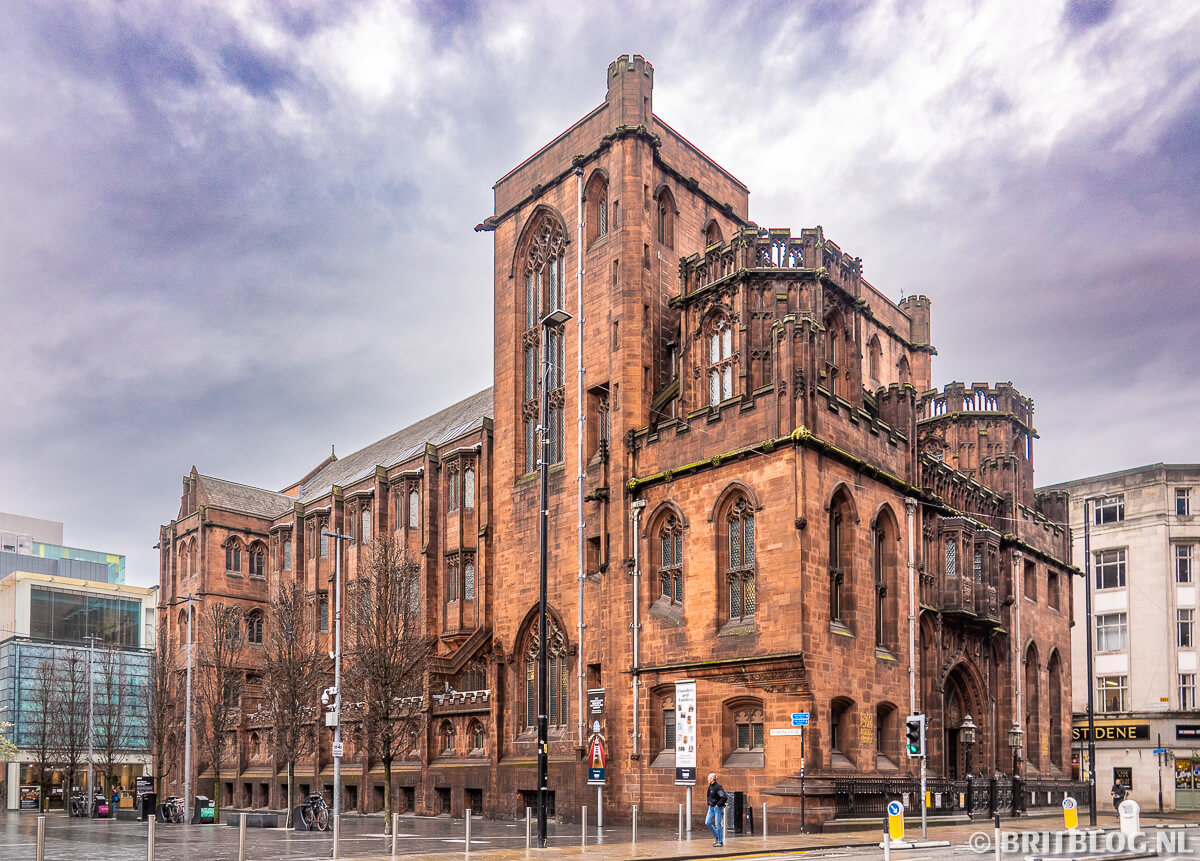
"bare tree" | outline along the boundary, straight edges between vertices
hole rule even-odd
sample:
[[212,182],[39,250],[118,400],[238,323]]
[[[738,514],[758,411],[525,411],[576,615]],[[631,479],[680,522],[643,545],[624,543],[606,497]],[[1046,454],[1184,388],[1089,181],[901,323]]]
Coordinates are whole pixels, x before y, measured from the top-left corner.
[[240,717],[239,708],[245,681],[244,659],[245,647],[242,610],[234,604],[216,602],[205,606],[200,615],[196,658],[193,677],[194,713],[197,719],[194,723],[198,744],[208,758],[213,771],[214,818],[219,821],[221,806],[221,762],[229,734],[237,728]]
[[311,600],[302,584],[280,582],[273,592],[265,621],[263,670],[266,693],[263,705],[271,725],[271,736],[276,760],[287,763],[287,828],[292,825],[296,761],[315,747],[319,689],[327,671],[328,659],[322,654],[312,616]]
[[[111,794],[115,787],[115,775],[122,753],[128,750],[132,739],[134,698],[131,688],[130,672],[124,651],[110,644],[96,651],[93,669],[94,700],[95,704],[93,721],[94,747],[100,770],[105,777],[106,794]],[[111,817],[116,818],[115,805],[111,811]]]
[[[54,762],[54,713],[57,696],[57,666],[52,654],[48,654],[34,667],[31,683],[22,693],[29,705],[29,717],[22,720],[26,727],[24,748],[31,754],[37,775],[37,781],[42,790],[42,806],[46,804],[48,793],[48,776]],[[70,788],[68,784],[65,801],[69,810]]]
[[172,641],[165,631],[160,631],[156,640],[149,690],[148,725],[156,786],[156,792],[159,798],[164,798],[165,780],[175,763],[175,757],[169,755],[169,745],[178,727],[181,704],[177,673],[174,669],[174,650]]
[[423,697],[435,641],[426,629],[421,612],[419,566],[404,547],[385,534],[372,539],[355,581],[347,584],[345,605],[346,631],[343,700],[361,704],[361,726],[369,757],[381,762],[384,769],[385,831],[390,831],[392,806],[392,761],[416,747],[424,720]]
[[51,722],[51,748],[53,761],[63,770],[64,805],[69,806],[70,793],[86,764],[89,742],[88,704],[89,700],[89,654],[79,648],[61,648],[53,660],[55,664]]

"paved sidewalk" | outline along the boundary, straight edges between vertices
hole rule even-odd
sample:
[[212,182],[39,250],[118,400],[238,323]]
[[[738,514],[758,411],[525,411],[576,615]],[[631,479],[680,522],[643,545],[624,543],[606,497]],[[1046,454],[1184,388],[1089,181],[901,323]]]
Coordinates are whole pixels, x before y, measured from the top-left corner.
[[[587,845],[551,845],[544,849],[510,849],[472,848],[469,857],[474,861],[513,861],[542,858],[567,859],[587,859],[593,861],[683,861],[690,859],[752,857],[820,849],[874,847],[882,838],[882,823],[879,831],[853,831],[803,835],[792,834],[764,837],[754,835],[728,836],[723,847],[714,847],[706,830],[693,832],[692,840],[664,839],[639,840],[637,844],[607,840],[601,844],[594,843],[594,831]],[[993,822],[986,818],[968,822],[944,823],[930,822],[927,839],[964,844],[978,831],[992,835]],[[1048,814],[1001,820],[1001,831],[1053,831],[1062,829],[1062,815]],[[1142,817],[1143,829],[1180,827],[1200,828],[1200,813],[1160,814],[1154,813]],[[399,854],[407,861],[446,861],[464,853],[460,851],[417,854]],[[1119,828],[1115,813],[1099,811],[1097,829],[1106,830]],[[387,852],[381,855],[343,856],[347,861],[391,861]],[[920,839],[920,822],[906,822],[907,839]],[[1081,827],[1087,828],[1087,810],[1080,815]],[[559,836],[563,829],[571,826],[560,826]]]

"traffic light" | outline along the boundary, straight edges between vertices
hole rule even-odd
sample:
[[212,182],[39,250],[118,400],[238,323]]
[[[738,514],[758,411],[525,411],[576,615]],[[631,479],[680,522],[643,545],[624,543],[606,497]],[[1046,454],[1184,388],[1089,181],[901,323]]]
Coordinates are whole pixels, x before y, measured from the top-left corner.
[[909,758],[916,758],[924,757],[926,753],[925,746],[925,728],[926,716],[919,714],[909,715],[906,721],[906,748]]

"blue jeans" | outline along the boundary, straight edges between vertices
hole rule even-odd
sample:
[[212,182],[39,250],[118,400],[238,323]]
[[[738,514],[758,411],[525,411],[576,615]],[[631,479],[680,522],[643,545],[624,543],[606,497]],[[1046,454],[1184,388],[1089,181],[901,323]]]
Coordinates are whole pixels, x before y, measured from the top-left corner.
[[717,843],[723,843],[724,809],[717,806],[709,806],[705,824],[711,831]]

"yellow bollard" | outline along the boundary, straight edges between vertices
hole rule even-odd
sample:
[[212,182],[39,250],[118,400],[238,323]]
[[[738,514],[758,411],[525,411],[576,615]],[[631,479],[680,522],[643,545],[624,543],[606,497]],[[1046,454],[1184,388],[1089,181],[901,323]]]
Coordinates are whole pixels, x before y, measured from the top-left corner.
[[1078,804],[1074,798],[1067,796],[1062,802],[1065,829],[1070,830],[1075,830],[1078,826]]
[[892,840],[902,840],[904,836],[904,828],[903,805],[898,801],[890,801],[887,807],[888,829],[888,834]]

